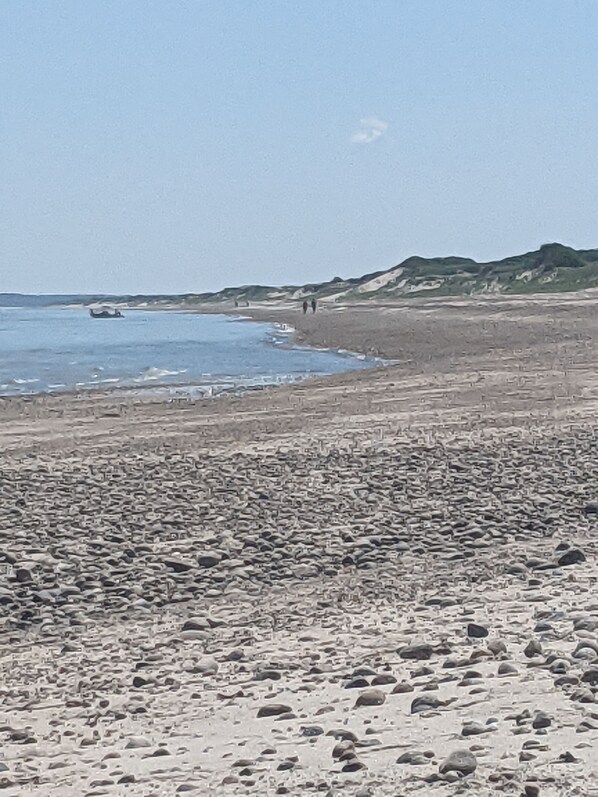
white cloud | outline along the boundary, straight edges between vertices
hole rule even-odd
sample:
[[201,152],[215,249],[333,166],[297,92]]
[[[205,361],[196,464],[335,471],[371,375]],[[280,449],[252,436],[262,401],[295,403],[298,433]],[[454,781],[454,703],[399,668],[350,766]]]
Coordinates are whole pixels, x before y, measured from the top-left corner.
[[376,117],[364,118],[360,120],[361,129],[355,132],[351,138],[352,143],[359,144],[368,144],[373,142],[380,138],[385,133],[388,128],[388,124]]

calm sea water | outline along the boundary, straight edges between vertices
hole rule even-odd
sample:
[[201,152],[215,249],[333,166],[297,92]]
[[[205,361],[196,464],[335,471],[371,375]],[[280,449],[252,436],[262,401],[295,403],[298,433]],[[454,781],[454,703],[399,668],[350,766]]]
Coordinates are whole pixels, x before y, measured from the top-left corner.
[[123,319],[92,319],[86,310],[50,307],[0,307],[0,395],[13,395],[95,388],[123,387],[172,393],[182,392],[214,395],[221,391],[299,380],[312,375],[322,375],[368,366],[366,361],[333,352],[290,347],[288,334],[269,325],[252,323],[226,317],[150,311],[126,311]]

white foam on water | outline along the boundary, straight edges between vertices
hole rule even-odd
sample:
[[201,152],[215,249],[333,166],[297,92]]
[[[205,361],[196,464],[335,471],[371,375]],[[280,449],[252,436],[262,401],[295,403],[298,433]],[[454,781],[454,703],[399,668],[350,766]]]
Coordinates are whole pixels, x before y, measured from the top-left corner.
[[146,381],[157,380],[169,376],[178,376],[187,373],[188,369],[176,370],[162,369],[155,367],[149,367],[143,371],[140,379],[136,379],[135,381]]

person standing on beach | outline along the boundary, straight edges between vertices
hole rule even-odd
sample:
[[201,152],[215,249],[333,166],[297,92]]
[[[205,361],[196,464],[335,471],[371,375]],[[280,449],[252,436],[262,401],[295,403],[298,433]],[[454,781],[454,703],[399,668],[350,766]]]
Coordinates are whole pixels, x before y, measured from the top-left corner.
[[308,305],[307,301],[305,299],[303,302],[303,314],[305,314],[307,313]]
[[317,305],[316,300],[314,297],[311,301],[312,312],[315,313]]

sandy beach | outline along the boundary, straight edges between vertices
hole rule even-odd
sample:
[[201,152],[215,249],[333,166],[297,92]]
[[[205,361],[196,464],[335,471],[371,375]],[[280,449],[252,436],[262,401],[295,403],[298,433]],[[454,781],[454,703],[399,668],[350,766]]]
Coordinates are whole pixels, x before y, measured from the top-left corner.
[[299,343],[392,359],[396,364],[211,400],[189,401],[105,393],[0,400],[1,489],[0,604],[0,794],[51,797],[214,795],[489,795],[499,793],[528,797],[598,796],[598,374],[598,295],[588,292],[556,296],[453,298],[373,305],[321,307],[315,315],[287,305],[240,308],[244,317],[293,326]]

